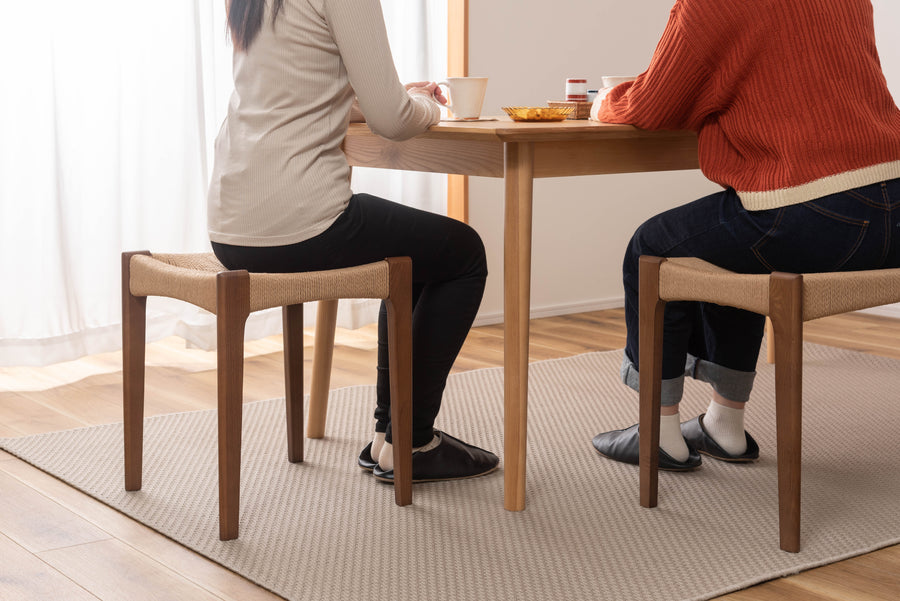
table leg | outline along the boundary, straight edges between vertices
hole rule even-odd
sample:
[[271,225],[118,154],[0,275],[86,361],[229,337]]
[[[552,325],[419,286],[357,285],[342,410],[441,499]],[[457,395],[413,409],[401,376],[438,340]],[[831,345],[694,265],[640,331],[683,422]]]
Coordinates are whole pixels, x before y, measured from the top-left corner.
[[507,510],[518,511],[525,509],[526,453],[526,439],[530,296],[534,151],[532,143],[505,143],[504,301],[505,336],[504,341],[504,506]]

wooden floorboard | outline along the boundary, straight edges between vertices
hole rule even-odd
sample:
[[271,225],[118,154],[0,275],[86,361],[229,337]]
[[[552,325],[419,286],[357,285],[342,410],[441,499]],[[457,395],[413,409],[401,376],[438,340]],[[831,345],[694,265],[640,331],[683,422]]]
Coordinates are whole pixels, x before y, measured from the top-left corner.
[[98,599],[72,580],[47,564],[40,558],[17,544],[6,536],[0,534],[0,556],[2,563],[0,585],[0,597],[5,601],[94,601]]
[[[4,452],[0,451],[0,600],[73,600],[210,599],[268,601],[280,598]],[[121,421],[121,353],[107,353],[42,368],[0,368],[0,436],[17,436]],[[795,601],[895,600],[900,598],[900,545],[724,595],[718,601]],[[216,407],[215,353],[186,348],[182,340],[171,338],[147,346],[147,415]],[[624,313],[619,309],[538,319],[531,322],[530,361],[557,358],[585,352],[623,348],[625,341]],[[809,322],[805,326],[806,341],[900,358],[900,320],[858,313]],[[352,331],[338,330],[332,379],[332,387],[374,383],[377,334],[373,325]],[[244,402],[284,396],[280,335],[246,344]],[[503,365],[503,326],[498,324],[473,329],[452,371],[456,372]],[[304,339],[307,393],[312,354],[311,331]]]

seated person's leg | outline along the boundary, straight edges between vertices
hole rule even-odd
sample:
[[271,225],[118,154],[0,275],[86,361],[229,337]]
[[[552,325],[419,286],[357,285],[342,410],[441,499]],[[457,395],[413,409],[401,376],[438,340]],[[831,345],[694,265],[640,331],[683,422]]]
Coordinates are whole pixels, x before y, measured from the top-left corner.
[[758,457],[758,446],[744,429],[744,407],[752,388],[764,327],[764,317],[754,313],[708,303],[697,303],[699,314],[691,340],[684,374],[708,383],[713,387],[712,398],[706,413],[683,424],[682,431],[689,445],[706,455],[729,461],[749,461]]
[[[628,335],[621,375],[624,383],[637,391],[639,383],[638,314],[639,257],[643,255],[666,257],[694,256],[735,269],[760,272],[764,270],[752,253],[751,246],[759,235],[752,216],[745,211],[733,190],[726,190],[654,216],[637,229],[628,246],[623,264],[623,281],[625,292],[625,312]],[[705,330],[703,310],[700,303],[686,302],[669,302],[666,307],[664,320],[661,440],[660,446],[667,459],[659,464],[665,469],[682,470],[698,466],[699,460],[683,439],[678,424],[678,405],[682,396],[685,367],[690,349],[697,332]],[[594,440],[594,446],[602,454],[621,461],[636,462],[637,428],[598,435]]]

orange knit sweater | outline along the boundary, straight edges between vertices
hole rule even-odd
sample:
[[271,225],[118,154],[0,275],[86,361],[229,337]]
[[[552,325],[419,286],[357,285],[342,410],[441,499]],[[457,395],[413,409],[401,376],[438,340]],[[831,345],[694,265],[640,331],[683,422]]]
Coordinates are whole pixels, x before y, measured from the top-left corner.
[[900,113],[888,90],[875,47],[871,0],[677,0],[648,70],[631,83],[621,84],[607,94],[596,115],[600,121],[632,124],[643,129],[690,129],[698,132],[700,168],[710,180],[735,189],[748,210],[775,208],[874,183],[900,177]]

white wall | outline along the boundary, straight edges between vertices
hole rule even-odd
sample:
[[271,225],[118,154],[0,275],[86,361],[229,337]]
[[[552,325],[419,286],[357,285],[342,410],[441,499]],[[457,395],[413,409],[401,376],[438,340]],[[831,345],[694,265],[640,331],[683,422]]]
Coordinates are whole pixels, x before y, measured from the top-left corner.
[[[598,87],[601,75],[631,75],[644,71],[667,20],[673,0],[646,0],[630,3],[613,0],[566,0],[555,4],[537,0],[470,0],[469,35],[469,75],[490,77],[483,114],[502,114],[501,105],[544,105],[547,100],[563,98],[566,77],[588,77],[590,87]],[[643,220],[663,210],[719,190],[698,171],[647,173],[535,180],[532,280],[532,317],[536,317],[622,306],[621,261],[629,236]],[[471,177],[470,182],[470,222],[481,234],[487,246],[490,274],[477,324],[502,320],[503,187],[500,179]],[[895,0],[874,0],[879,50],[895,99],[900,99],[900,38],[894,34],[900,23],[900,4]]]
[[875,19],[876,39],[883,70],[886,76],[890,90],[896,102],[900,104],[900,36],[897,35],[897,31],[900,26],[900,4],[895,0],[873,0],[872,3],[875,10]]
[[[897,34],[897,30],[900,25],[900,3],[895,0],[872,0],[875,22],[876,40],[883,69],[891,92],[896,103],[900,104],[900,38]],[[866,312],[894,317],[900,317],[900,304],[896,304],[867,310]]]

